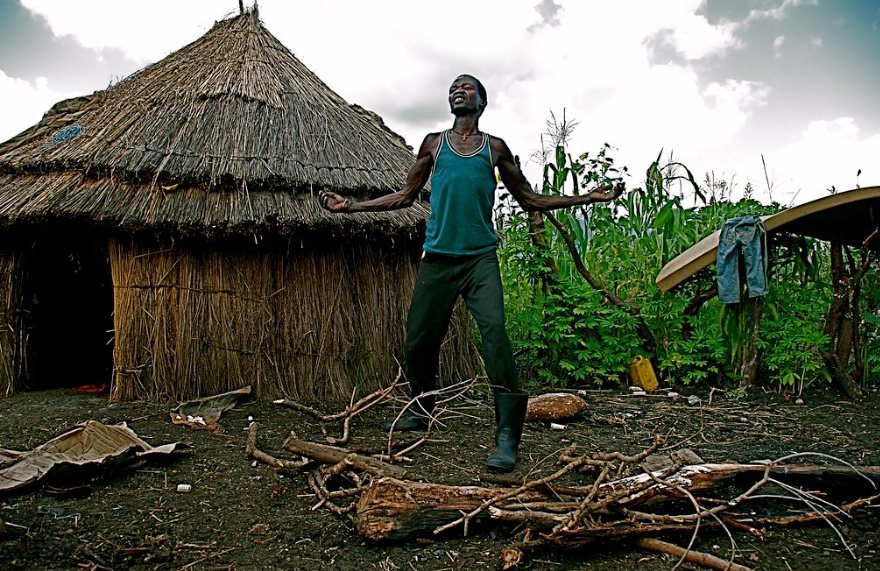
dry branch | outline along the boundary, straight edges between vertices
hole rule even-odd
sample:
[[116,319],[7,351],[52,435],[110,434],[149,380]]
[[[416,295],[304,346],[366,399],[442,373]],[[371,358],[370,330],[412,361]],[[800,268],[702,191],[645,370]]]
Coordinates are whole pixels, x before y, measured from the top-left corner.
[[324,415],[312,407],[287,399],[278,399],[273,402],[308,414],[317,420],[325,422],[330,422],[343,419],[343,435],[339,438],[327,436],[327,442],[332,445],[346,444],[350,436],[350,422],[358,415],[385,400],[397,385],[403,373],[400,367],[397,376],[388,387],[381,388],[351,404],[338,414]]
[[301,440],[290,436],[282,445],[286,450],[318,461],[322,463],[334,465],[344,461],[349,463],[354,468],[366,472],[378,477],[387,476],[398,478],[403,478],[408,475],[408,471],[401,467],[367,456],[360,455],[344,449]]
[[670,543],[651,538],[641,538],[634,541],[633,544],[641,548],[682,558],[686,561],[721,571],[752,571],[752,569],[717,557],[710,554],[703,553],[685,549]]
[[266,464],[273,468],[280,473],[291,475],[300,473],[306,463],[280,459],[259,450],[256,446],[257,440],[257,422],[252,422],[249,426],[246,447],[246,454],[253,459]]

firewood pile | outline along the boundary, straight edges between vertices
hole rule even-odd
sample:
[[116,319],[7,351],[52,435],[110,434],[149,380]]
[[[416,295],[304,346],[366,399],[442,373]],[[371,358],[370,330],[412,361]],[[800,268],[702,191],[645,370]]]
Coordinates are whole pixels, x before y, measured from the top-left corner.
[[[396,383],[355,402],[336,415],[323,415],[299,403],[278,401],[306,413],[323,422],[342,422],[342,438],[326,436],[327,444],[302,440],[292,433],[282,446],[295,458],[279,459],[257,448],[257,423],[251,423],[246,454],[282,473],[305,477],[318,500],[313,509],[325,508],[352,521],[359,535],[374,542],[439,540],[499,524],[517,530],[501,554],[502,569],[509,569],[546,550],[585,549],[614,542],[674,555],[677,559],[716,569],[747,570],[745,565],[691,549],[701,529],[721,529],[728,537],[732,554],[737,552],[735,533],[745,533],[760,537],[768,527],[818,523],[832,527],[844,547],[852,552],[837,522],[858,516],[862,508],[878,505],[880,466],[854,466],[836,457],[810,452],[792,454],[760,463],[686,463],[687,455],[667,457],[658,469],[656,459],[666,440],[658,435],[651,446],[632,454],[620,452],[585,452],[573,443],[558,454],[555,473],[525,479],[483,473],[480,486],[462,486],[434,483],[406,467],[407,461],[430,436],[433,427],[414,441],[396,445],[389,434],[386,448],[376,451],[346,449],[353,417],[389,398]],[[468,389],[467,385],[448,388],[443,402],[449,402]],[[684,548],[658,539],[672,535],[683,538]],[[438,407],[437,418],[443,417],[444,408]]]

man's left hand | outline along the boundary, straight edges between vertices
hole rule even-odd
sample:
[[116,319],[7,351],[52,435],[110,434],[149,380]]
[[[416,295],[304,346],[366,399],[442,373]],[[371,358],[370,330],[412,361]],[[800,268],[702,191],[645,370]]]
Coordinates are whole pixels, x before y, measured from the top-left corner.
[[625,190],[625,183],[621,181],[614,185],[609,184],[603,185],[588,194],[589,199],[594,202],[600,202],[609,201],[617,198],[622,195]]

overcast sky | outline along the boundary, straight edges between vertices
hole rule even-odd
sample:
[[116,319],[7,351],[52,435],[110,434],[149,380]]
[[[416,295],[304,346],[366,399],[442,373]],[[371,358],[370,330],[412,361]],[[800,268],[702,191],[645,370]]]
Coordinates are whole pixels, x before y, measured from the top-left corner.
[[[551,111],[579,121],[570,150],[575,156],[607,142],[618,149],[613,156],[633,173],[630,186],[641,186],[645,169],[663,148],[689,167],[700,180],[707,172],[732,184],[737,199],[750,181],[764,202],[768,197],[763,154],[774,200],[795,205],[826,195],[832,184],[841,190],[880,184],[880,0],[446,0],[435,2],[404,0],[261,0],[258,7],[265,26],[344,99],[377,112],[415,148],[426,133],[452,125],[446,98],[447,87],[460,72],[478,76],[488,89],[489,106],[481,122],[482,129],[505,139],[514,152],[526,158],[537,149]],[[195,40],[220,19],[238,12],[238,0],[0,0],[0,142],[33,124],[58,100],[99,90]],[[540,169],[531,164],[525,170],[532,183],[538,183]]]

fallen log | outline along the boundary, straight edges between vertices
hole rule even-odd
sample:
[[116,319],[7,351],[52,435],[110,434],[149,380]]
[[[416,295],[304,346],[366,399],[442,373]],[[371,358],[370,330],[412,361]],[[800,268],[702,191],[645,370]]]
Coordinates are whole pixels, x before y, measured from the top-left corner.
[[[454,486],[398,480],[393,478],[374,479],[358,503],[356,509],[355,526],[360,536],[374,541],[397,540],[431,535],[435,528],[460,516],[462,512],[471,510],[488,500],[508,491],[502,488],[485,488],[477,486]],[[541,494],[532,492],[523,497],[523,501],[545,497]]]
[[[510,494],[511,488],[493,488],[473,486],[453,486],[413,482],[390,478],[375,479],[358,502],[356,510],[356,528],[363,537],[375,541],[431,536],[440,528],[447,529],[450,523],[485,505],[485,516],[501,521],[524,522],[534,527],[541,528],[560,521],[558,510],[551,509],[524,511],[517,508],[519,504],[540,499],[559,501],[545,486],[538,486],[496,504],[493,500]],[[771,464],[702,464],[683,467],[672,474],[660,472],[632,476],[602,483],[591,500],[589,513],[599,514],[614,511],[618,516],[645,502],[682,497],[678,488],[693,492],[710,488],[723,481],[738,477],[751,477],[755,481],[772,476],[779,479],[795,477],[802,482],[824,481],[839,484],[841,478],[852,479],[857,478],[869,486],[880,481],[880,467],[841,467]],[[560,546],[570,541],[573,546],[611,538],[619,539],[643,534],[647,529],[660,530],[687,529],[695,516],[665,516],[633,512],[633,518],[608,523],[595,529],[578,528],[549,539]],[[580,490],[585,498],[591,493],[592,487],[574,488],[568,486],[567,491]],[[730,506],[745,499],[743,494]]]
[[344,461],[354,468],[378,476],[386,476],[396,478],[405,478],[408,474],[407,469],[367,456],[357,454],[345,449],[302,440],[290,436],[284,443],[282,447],[289,451],[312,459],[322,463],[334,465]]

